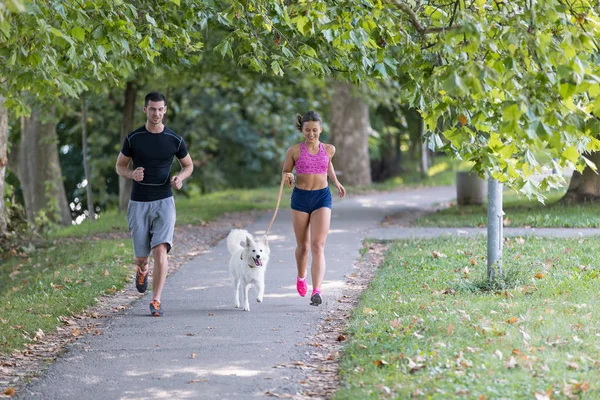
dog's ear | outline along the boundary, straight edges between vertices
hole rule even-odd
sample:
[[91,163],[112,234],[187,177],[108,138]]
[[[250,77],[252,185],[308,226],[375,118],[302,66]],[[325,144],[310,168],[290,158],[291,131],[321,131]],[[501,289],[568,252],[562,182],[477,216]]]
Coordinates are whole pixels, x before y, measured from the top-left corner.
[[249,247],[251,244],[251,240],[249,236],[246,236],[246,247]]

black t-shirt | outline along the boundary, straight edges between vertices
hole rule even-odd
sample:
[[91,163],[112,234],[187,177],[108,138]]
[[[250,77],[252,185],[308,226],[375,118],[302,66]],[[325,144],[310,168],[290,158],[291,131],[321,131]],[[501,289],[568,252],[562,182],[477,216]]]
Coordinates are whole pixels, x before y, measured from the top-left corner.
[[145,202],[163,199],[172,196],[172,192],[170,184],[170,169],[175,155],[179,160],[187,156],[188,152],[183,138],[164,126],[163,133],[151,133],[147,131],[145,125],[131,132],[125,139],[121,151],[122,155],[132,158],[134,170],[139,167],[144,167],[144,178],[141,182],[133,181],[131,200]]

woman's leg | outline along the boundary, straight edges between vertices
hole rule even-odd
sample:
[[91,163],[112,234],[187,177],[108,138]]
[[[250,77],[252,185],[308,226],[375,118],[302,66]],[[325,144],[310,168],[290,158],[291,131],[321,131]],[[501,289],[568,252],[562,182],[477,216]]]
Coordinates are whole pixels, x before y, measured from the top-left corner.
[[305,278],[310,247],[310,239],[309,228],[310,216],[308,213],[292,210],[291,212],[292,218],[292,222],[297,245],[295,252],[298,276],[300,278]]
[[320,290],[324,277],[326,266],[324,252],[325,245],[330,226],[331,214],[331,208],[323,207],[312,212],[310,219],[310,245],[312,258],[311,271],[313,289],[313,293]]

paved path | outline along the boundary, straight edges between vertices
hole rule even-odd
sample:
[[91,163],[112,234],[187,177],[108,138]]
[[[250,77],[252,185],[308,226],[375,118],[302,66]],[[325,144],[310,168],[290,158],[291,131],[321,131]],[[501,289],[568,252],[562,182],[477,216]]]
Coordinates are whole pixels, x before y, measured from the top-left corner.
[[[308,359],[308,343],[329,306],[339,297],[347,275],[351,273],[363,239],[367,237],[386,239],[441,234],[441,230],[405,228],[380,228],[379,223],[387,215],[455,199],[455,187],[439,187],[347,198],[342,200],[335,199],[331,230],[326,248],[327,272],[323,289],[324,303],[321,307],[310,307],[308,298],[300,298],[295,291],[294,239],[288,210],[281,210],[270,232],[271,260],[267,271],[265,301],[260,304],[251,301],[251,312],[233,309],[233,290],[227,269],[228,255],[224,241],[181,267],[168,278],[162,299],[167,314],[162,318],[149,317],[148,305],[151,295],[146,295],[124,314],[109,321],[103,335],[84,338],[71,346],[41,377],[24,390],[19,398],[52,400],[57,399],[124,399],[263,399],[267,391],[282,394],[295,394],[301,391],[302,370],[273,367]],[[247,229],[259,234],[265,229],[271,217],[269,212]],[[455,234],[471,230],[443,230]]]

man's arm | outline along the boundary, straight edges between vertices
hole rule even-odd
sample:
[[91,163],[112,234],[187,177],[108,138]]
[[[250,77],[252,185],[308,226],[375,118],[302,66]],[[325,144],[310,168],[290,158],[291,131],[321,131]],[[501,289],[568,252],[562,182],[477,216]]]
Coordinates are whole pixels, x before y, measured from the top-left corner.
[[130,157],[125,157],[120,151],[116,164],[116,171],[118,175],[124,177],[124,178],[133,179],[132,175],[133,171],[129,167],[129,163],[131,159]]
[[179,160],[180,164],[182,168],[180,172],[171,178],[171,185],[177,189],[180,189],[184,180],[188,178],[192,173],[194,168],[193,163],[191,157],[188,153],[185,157]]

